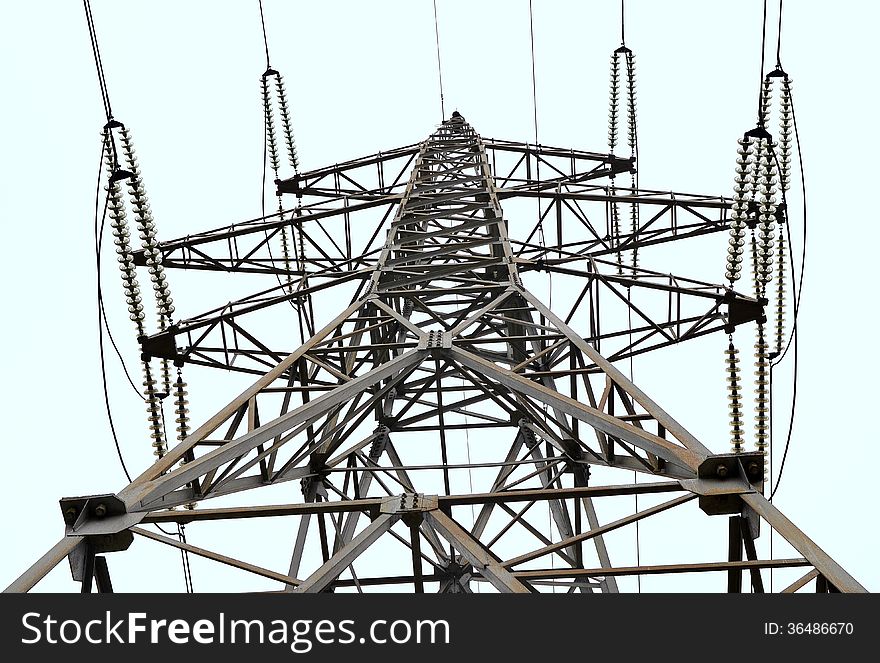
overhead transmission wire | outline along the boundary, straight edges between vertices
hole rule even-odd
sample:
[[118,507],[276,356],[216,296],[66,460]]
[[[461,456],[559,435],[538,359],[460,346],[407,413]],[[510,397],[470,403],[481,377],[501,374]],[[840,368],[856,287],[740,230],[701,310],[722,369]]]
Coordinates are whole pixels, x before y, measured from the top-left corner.
[[[120,202],[115,182],[120,179],[131,178],[137,203],[145,203],[127,131],[123,124],[114,120],[92,12],[89,0],[82,0],[106,119],[96,180],[94,232],[96,267],[96,292],[97,298],[99,358],[105,409],[120,464],[127,479],[131,484],[132,478],[124,459],[116,430],[109,399],[103,335],[105,331],[118,358],[128,382],[143,401],[149,400],[137,390],[111,331],[104,303],[101,270],[101,258],[103,246],[103,234],[110,200],[114,195],[114,214],[117,214],[116,203]],[[119,169],[119,157],[112,131],[115,127],[123,131],[123,139],[133,172]],[[152,280],[162,287],[162,292],[157,291],[160,301],[160,319],[164,313],[169,319],[173,309],[161,271],[157,264],[158,276]],[[185,583],[188,594],[193,592],[192,578],[187,550],[181,550]],[[102,212],[98,213],[103,169],[106,159],[110,178]],[[151,220],[147,213],[142,231],[149,237]],[[178,525],[178,537],[185,543],[185,536],[182,525]]]
[[[99,354],[105,410],[119,461],[126,478],[131,483],[132,479],[128,470],[122,453],[111,410],[106,372],[102,318],[103,298],[100,263],[101,237],[109,200],[105,197],[103,212],[99,218],[100,195],[104,158],[104,147],[102,143],[98,168],[95,199],[94,232],[95,236],[96,276],[96,291],[98,310],[98,336]],[[103,107],[108,125],[112,122],[113,118],[103,67],[89,0],[83,0],[83,4]]]
[[441,121],[446,120],[445,109],[445,105],[442,74],[441,55],[439,32],[439,24],[436,0],[433,0],[433,8],[435,36],[438,76],[441,111]]
[[[778,345],[769,367],[770,385],[770,407],[772,413],[772,403],[773,369],[782,362],[792,347],[792,392],[786,437],[781,464],[774,483],[771,473],[772,488],[768,501],[773,499],[779,487],[790,447],[796,413],[798,377],[798,324],[804,277],[807,246],[807,196],[802,149],[797,124],[794,102],[791,94],[789,77],[783,70],[781,60],[781,40],[783,16],[783,0],[779,0],[777,23],[775,71],[765,77],[763,73],[766,42],[767,0],[763,0],[763,7],[761,72],[762,78],[762,98],[759,102],[759,122],[762,117],[762,106],[767,103],[763,98],[770,76],[783,76],[783,100],[790,108],[791,128],[794,133],[802,197],[802,242],[799,275],[795,275],[794,255],[790,219],[787,220],[785,231],[788,245],[789,266],[792,282],[793,313],[791,330],[784,348],[781,347],[781,336],[777,339]],[[781,183],[782,202],[787,213],[787,183]],[[773,153],[777,168],[781,174],[786,163],[780,163],[778,154]],[[770,446],[770,469],[772,474],[772,452],[775,445]],[[787,160],[789,154],[783,146],[783,162]],[[778,317],[782,315],[782,300],[778,304]],[[786,121],[783,117],[781,124],[784,132],[788,130],[785,126]],[[779,278],[783,278],[783,273],[780,269]],[[781,253],[778,260],[782,260]]]
[[95,217],[94,221],[97,288],[98,320],[98,339],[101,377],[105,409],[112,436],[119,461],[126,478],[131,484],[132,478],[127,467],[122,453],[111,410],[107,380],[102,321],[103,299],[101,277],[99,227],[103,229],[103,218],[106,218],[107,202],[105,197],[104,209],[99,221],[100,192],[104,158],[104,148],[102,144],[98,170],[95,200]]
[[[295,174],[299,175],[299,158],[293,137],[286,94],[281,74],[271,66],[270,53],[262,0],[258,0],[266,64],[266,69],[260,80],[262,92],[264,135],[261,186],[261,218],[266,220],[266,206],[265,193],[267,174],[267,162],[271,161],[276,182],[279,178],[280,162],[279,158],[269,83],[269,78],[274,77],[282,125],[282,130],[290,162]],[[293,282],[290,275],[292,269],[286,227],[282,224],[279,229],[283,264],[287,274],[287,284],[283,283],[277,273],[273,271],[274,276],[284,294],[293,295]],[[301,277],[305,278],[305,257],[302,228],[299,229],[298,237],[291,222],[291,238],[296,256],[297,270]],[[306,338],[307,316],[304,312],[305,300],[301,299],[296,304],[289,298],[288,303],[297,313],[300,342],[305,343]],[[271,247],[269,232],[266,230],[266,245],[272,266],[276,262]],[[278,194],[277,217],[284,222],[284,211],[280,194]],[[291,214],[296,215],[299,209],[300,201],[297,210]]]
[[[439,24],[436,0],[433,0],[433,8],[438,77],[441,108],[441,121],[446,120],[445,109],[445,103],[442,76],[442,65],[439,32]],[[473,470],[468,426],[469,418],[464,409],[461,413],[463,417],[465,425],[464,432],[465,432],[466,454],[468,475],[469,492],[474,493],[473,482]],[[476,520],[475,507],[471,504],[471,509],[472,523],[475,524]],[[466,384],[465,378],[461,378],[462,396],[463,398]],[[459,295],[456,291],[455,298],[457,305],[460,301]],[[480,587],[478,583],[476,586],[477,593],[480,593]]]
[[[538,118],[536,84],[536,67],[533,12],[533,2],[529,0],[529,22],[530,54],[533,112],[534,143],[537,151],[538,139]],[[536,198],[539,242],[541,246],[541,257],[540,262],[544,263],[548,255],[541,208],[540,198]],[[548,279],[548,303],[552,308],[552,271],[547,267]],[[553,523],[552,511],[548,500],[548,525],[552,539]],[[536,179],[540,181],[540,160],[536,154]],[[550,555],[551,568],[555,568],[555,555]],[[546,415],[548,405],[544,404],[543,408]],[[552,587],[552,592],[556,593],[555,583]]]
[[[631,149],[631,155],[638,168],[638,150],[635,103],[634,59],[631,50],[627,50],[626,54],[627,62],[627,91],[629,140]],[[631,287],[627,287],[628,313],[629,343],[632,347],[632,314]],[[640,520],[635,520],[636,566],[640,566]],[[638,208],[634,201],[631,205],[631,227],[634,242],[637,230]],[[621,46],[626,49],[625,38],[625,0],[621,0]],[[638,171],[632,174],[632,195],[635,196],[638,188]],[[631,353],[630,358],[630,381],[634,382],[634,359]],[[632,261],[633,271],[637,265],[637,249],[633,247]],[[639,510],[638,492],[634,496],[634,509],[637,514]],[[641,594],[641,575],[637,573],[637,590]],[[634,471],[634,483],[638,484],[638,472]]]
[[[621,105],[620,64],[622,54],[624,58],[626,83],[625,90],[625,101],[627,120],[627,142],[630,148],[630,156],[634,165],[638,164],[638,148],[635,80],[635,61],[633,51],[625,45],[625,0],[620,1],[620,46],[612,52],[610,64],[609,113],[609,129],[608,133],[609,151],[612,155],[618,143],[618,118],[622,111]],[[609,218],[609,232],[612,237],[612,244],[616,249],[616,265],[618,275],[624,275],[623,253],[620,249],[621,243],[620,213],[617,201],[613,199],[608,208]],[[639,212],[637,203],[633,200],[630,204],[630,241],[634,243],[639,229]],[[632,286],[628,283],[626,290],[628,333],[628,340],[631,350],[632,342]],[[640,521],[635,520],[635,542],[636,566],[640,566]],[[630,270],[633,279],[637,279],[638,259],[638,252],[636,246],[632,250]],[[638,187],[638,175],[635,167],[631,177],[631,196],[635,197]],[[631,353],[629,359],[629,376],[631,383],[634,379],[634,359]],[[617,191],[612,173],[609,194],[616,198]],[[634,494],[634,503],[635,513],[639,511],[638,494]],[[636,574],[638,592],[641,592],[641,574]],[[634,483],[638,483],[638,472],[633,470]]]
[[[776,275],[775,349],[771,353],[763,331],[763,321],[758,321],[756,349],[756,448],[765,455],[765,482],[772,487],[768,500],[772,501],[779,487],[791,442],[796,413],[798,378],[798,324],[804,277],[807,242],[807,199],[802,150],[791,92],[791,81],[781,64],[781,39],[783,16],[783,0],[779,0],[776,41],[776,62],[773,72],[764,73],[767,42],[768,2],[764,0],[762,8],[760,71],[756,128],[745,133],[740,143],[728,255],[727,275],[731,286],[739,278],[749,206],[760,203],[759,232],[757,239],[752,233],[752,244],[755,296],[764,299],[767,285]],[[778,476],[773,477],[773,385],[773,371],[788,354],[789,348],[793,348],[792,391],[787,434]],[[791,135],[794,130],[802,196],[803,234],[799,276],[795,274],[794,255],[787,191],[790,185]],[[730,330],[728,363],[732,432],[735,452],[742,451],[741,425],[738,397],[738,369]],[[782,79],[779,114],[780,142],[775,144],[768,130],[773,83],[776,78]],[[788,270],[791,276],[791,294],[794,310],[790,334],[784,344],[785,276]],[[775,192],[774,166],[780,181],[781,204],[777,206],[773,196]],[[773,533],[771,529],[769,545],[770,558],[773,559]],[[780,222],[779,235],[774,237],[774,222]],[[773,585],[773,569],[769,572],[771,589]],[[787,271],[785,265],[786,255],[790,262]],[[771,265],[776,252],[776,266]],[[760,201],[755,199],[760,190]]]
[[[798,320],[802,298],[805,262],[807,249],[807,195],[801,143],[798,130],[794,103],[792,99],[792,121],[798,158],[802,197],[803,232],[801,262],[797,288],[794,300],[794,308],[792,330],[787,346],[775,363],[771,365],[771,369],[782,360],[790,347],[792,348],[793,375],[792,380],[792,398],[788,429],[780,467],[769,500],[772,500],[779,488],[792,437],[793,427],[796,413],[798,370]],[[794,266],[792,261],[791,267],[793,272]],[[791,241],[788,246],[791,250]]]

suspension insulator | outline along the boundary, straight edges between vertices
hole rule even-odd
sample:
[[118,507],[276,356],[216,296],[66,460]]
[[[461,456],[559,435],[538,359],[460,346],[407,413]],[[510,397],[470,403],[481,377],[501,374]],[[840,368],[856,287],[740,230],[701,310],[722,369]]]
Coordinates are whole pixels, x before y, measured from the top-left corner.
[[[623,254],[620,249],[621,239],[620,217],[618,203],[614,200],[610,207],[612,235],[613,240],[612,245],[617,249],[616,254],[617,271],[618,275],[623,275]],[[612,185],[611,195],[616,195],[616,190]]]
[[768,347],[764,335],[763,325],[757,325],[755,349],[755,377],[755,411],[756,449],[765,456],[765,478],[768,465],[767,455],[769,450],[770,436],[769,386]]
[[186,390],[187,384],[183,381],[181,368],[178,368],[177,374],[177,378],[174,384],[176,424],[177,438],[180,441],[184,441],[189,434],[190,429],[189,420],[189,410],[187,406],[189,402],[185,397],[189,394]]
[[780,229],[777,239],[777,247],[776,296],[775,335],[775,352],[777,356],[781,354],[784,342],[785,324],[785,310],[786,306],[785,297],[786,267],[786,234]]
[[759,276],[759,248],[756,236],[754,231],[752,229],[750,241],[751,255],[753,290],[758,296],[762,286]]
[[270,91],[267,74],[264,74],[261,79],[261,86],[264,111],[266,138],[271,166],[277,180],[280,163],[279,161],[273,114],[270,95]]
[[773,159],[773,152],[774,146],[769,140],[761,139],[759,143],[759,175],[758,182],[759,204],[759,220],[757,236],[756,295],[760,297],[764,296],[766,284],[771,280],[773,273],[773,263],[776,202],[775,194],[776,188],[775,165]]
[[[121,130],[121,138],[127,168],[132,174],[128,191],[135,215],[135,222],[138,228],[145,260],[153,285],[157,309],[161,318],[170,323],[174,308],[169,285],[165,274],[154,220],[152,216],[135,153],[130,131],[124,126]],[[161,323],[159,328],[164,328]]]
[[167,450],[164,439],[161,404],[156,388],[156,382],[152,375],[150,365],[148,361],[143,361],[142,366],[144,377],[143,383],[148,417],[148,421],[154,454],[158,458],[163,457]]
[[[187,406],[189,402],[186,397],[189,393],[186,391],[187,383],[183,380],[182,373],[182,369],[178,368],[177,373],[177,377],[174,383],[175,423],[176,421],[177,441],[182,442],[188,437],[190,429],[189,420],[189,410]],[[185,509],[192,510],[196,507],[196,502],[191,502],[183,505]],[[186,455],[181,461],[181,465],[188,463]]]
[[276,86],[279,102],[279,107],[286,148],[288,153],[289,163],[297,174],[299,171],[299,159],[293,135],[288,103],[282,77],[281,74],[276,74]]
[[[145,316],[136,274],[134,261],[129,240],[130,236],[123,197],[118,181],[111,181],[106,187],[110,223],[116,247],[117,259],[130,318],[135,324],[138,337],[145,334],[144,322]],[[112,175],[118,166],[116,156],[112,144],[112,138],[108,131],[103,136],[105,159],[108,171]]]
[[[639,208],[637,202],[630,202],[630,215],[631,237],[634,243],[637,240],[639,228]],[[634,274],[638,266],[638,248],[634,247],[631,254],[631,266]],[[635,173],[631,177],[631,183],[633,194],[635,197],[637,184]]]
[[[168,359],[162,358],[160,362],[161,387],[158,393],[158,397],[162,400],[168,396],[171,392],[171,378],[170,363]],[[166,318],[163,314],[159,313],[157,317],[158,328],[161,333],[167,329]]]
[[609,145],[609,151],[613,153],[618,141],[618,125],[620,94],[620,53],[616,51],[612,54],[610,63],[611,69],[610,77],[609,102],[609,129],[608,133]]
[[295,232],[297,243],[297,268],[301,273],[305,273],[305,246],[304,235],[302,231],[301,223],[294,225]]
[[759,125],[763,128],[767,128],[769,124],[769,119],[772,102],[772,83],[773,79],[766,75],[762,83],[761,93]]
[[790,187],[790,176],[791,170],[792,148],[793,117],[791,95],[791,80],[787,76],[783,79],[780,97],[780,151],[778,156],[780,171],[780,186],[783,191],[787,191]]
[[728,393],[732,452],[741,453],[744,447],[744,437],[741,382],[738,351],[734,346],[731,338],[725,354],[725,359],[727,375],[726,377]]
[[[293,280],[292,275],[291,248],[290,241],[288,237],[288,226],[285,225],[280,227],[279,231],[282,255],[283,266],[287,273],[286,277],[286,281],[289,293],[291,291]],[[281,196],[279,194],[277,202],[279,220],[284,221],[284,213]]]
[[636,96],[635,81],[635,56],[633,52],[628,50],[626,53],[626,71],[627,77],[626,82],[627,104],[628,128],[628,143],[631,149],[632,156],[635,156],[637,149]]
[[754,148],[752,138],[744,137],[738,141],[733,201],[730,214],[729,239],[729,245],[725,275],[732,287],[733,283],[740,278],[745,243],[746,223],[748,216],[749,198],[753,191]]

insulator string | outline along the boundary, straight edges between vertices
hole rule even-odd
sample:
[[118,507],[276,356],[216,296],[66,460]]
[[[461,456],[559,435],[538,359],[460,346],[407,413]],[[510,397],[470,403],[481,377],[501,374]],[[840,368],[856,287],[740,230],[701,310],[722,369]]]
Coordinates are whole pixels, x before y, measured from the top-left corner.
[[[102,173],[106,156],[105,151],[106,143],[102,142],[95,195],[95,208],[94,229],[96,269],[96,282],[97,300],[100,318],[103,311],[103,301],[101,267],[101,252],[103,228],[109,205],[109,195],[104,198],[103,212],[99,213]],[[107,380],[102,327],[99,318],[98,335],[99,355],[105,410],[118,458],[124,474],[131,484],[132,478],[128,470],[122,453],[111,410],[109,398],[109,392]]]
[[755,356],[755,419],[756,449],[764,456],[765,478],[768,465],[769,436],[770,429],[768,396],[769,392],[769,373],[768,350],[764,334],[763,324],[757,324],[756,329]]
[[730,428],[732,452],[741,453],[744,448],[744,435],[742,401],[742,388],[738,352],[733,343],[732,333],[729,337],[729,345],[725,352],[725,359],[727,375],[728,403],[730,419]]

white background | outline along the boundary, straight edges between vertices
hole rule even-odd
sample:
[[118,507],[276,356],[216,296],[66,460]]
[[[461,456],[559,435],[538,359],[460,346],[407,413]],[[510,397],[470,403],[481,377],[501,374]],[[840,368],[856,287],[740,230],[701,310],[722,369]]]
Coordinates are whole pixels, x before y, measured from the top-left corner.
[[[3,4],[0,20],[0,78],[3,82],[0,220],[3,229],[2,294],[3,515],[1,584],[5,586],[58,540],[64,531],[56,500],[62,496],[115,492],[125,485],[103,411],[97,344],[93,234],[95,179],[103,115],[82,7],[79,2],[36,1]],[[878,234],[872,202],[877,141],[874,75],[876,4],[844,0],[834,3],[786,2],[782,62],[792,78],[809,195],[809,243],[801,325],[799,399],[794,438],[776,505],[871,591],[880,590],[873,490],[877,473],[875,307],[874,280]],[[93,7],[115,116],[132,128],[160,237],[169,238],[258,216],[263,132],[258,82],[265,65],[257,2],[95,2]],[[265,8],[273,66],[285,75],[304,170],[419,141],[440,121],[432,5],[428,0],[367,2],[267,2]],[[630,0],[627,4],[627,44],[637,53],[641,186],[648,188],[730,196],[737,136],[754,125],[760,54],[761,2]],[[446,111],[458,108],[481,135],[511,140],[533,139],[528,3],[438,0]],[[539,143],[606,151],[608,54],[619,45],[618,2],[537,0],[534,9]],[[635,367],[635,381],[715,451],[728,451],[722,364],[721,337],[670,351]],[[117,361],[107,350],[112,402],[123,451],[133,474],[150,462],[143,405],[123,382]],[[140,555],[131,564],[114,554],[109,560],[118,590],[182,590],[179,569]],[[190,281],[171,271],[179,315],[192,315],[230,299],[234,277]],[[129,364],[137,370],[137,351],[111,261],[104,273],[112,327]],[[706,275],[704,262],[682,245],[676,273],[719,281],[723,270],[723,239]],[[238,393],[237,389],[207,396],[194,388],[191,399],[196,424]],[[642,562],[674,557],[668,538],[642,542]],[[38,589],[76,591],[63,563]],[[775,0],[770,1],[767,67],[775,58]],[[211,586],[209,568],[193,564],[197,589]],[[783,440],[787,419],[779,406],[774,439]],[[787,381],[791,363],[776,372],[779,384]],[[751,336],[743,332],[741,345],[747,357]],[[785,403],[790,390],[779,388],[778,403]],[[720,521],[706,532],[724,535]]]

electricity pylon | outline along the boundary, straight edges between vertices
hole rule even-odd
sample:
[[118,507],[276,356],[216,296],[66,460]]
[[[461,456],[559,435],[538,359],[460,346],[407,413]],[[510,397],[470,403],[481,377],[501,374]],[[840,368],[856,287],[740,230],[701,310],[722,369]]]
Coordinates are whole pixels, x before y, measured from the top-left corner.
[[[164,267],[276,275],[278,286],[173,325],[141,341],[145,356],[257,375],[259,379],[118,493],[61,500],[66,536],[6,591],[27,591],[66,556],[83,587],[110,588],[106,552],[126,550],[137,534],[252,573],[266,581],[262,588],[298,592],[359,590],[469,592],[488,585],[500,592],[530,592],[563,586],[570,591],[617,591],[619,576],[688,572],[726,575],[728,591],[742,591],[742,573],[749,571],[753,591],[764,591],[761,569],[803,567],[807,573],[786,588],[794,592],[815,578],[818,591],[866,591],[763,496],[764,456],[757,452],[713,454],[611,362],[763,318],[764,302],[716,285],[643,269],[631,257],[653,245],[725,230],[728,200],[617,188],[595,181],[634,170],[634,161],[608,155],[482,139],[457,112],[422,143],[277,181],[278,191],[300,200],[293,211],[160,244]],[[604,540],[610,533],[693,501],[709,516],[730,516],[727,560],[616,567]],[[271,570],[146,529],[147,524],[284,518],[264,545],[287,545],[287,568]],[[292,503],[204,508],[207,501],[297,480],[303,499]],[[609,522],[600,522],[595,504],[604,498],[671,493],[671,499]],[[271,306],[295,310],[303,337],[298,350],[290,326],[262,339],[250,322]],[[556,276],[569,296],[560,315],[524,284],[523,275],[539,270]],[[803,556],[790,559],[759,559],[754,545],[763,521]],[[515,239],[501,202],[520,198],[539,202],[535,227],[520,223]],[[610,210],[619,203],[654,210],[624,233]],[[296,257],[265,255],[273,238],[289,230]],[[606,227],[595,227],[583,206],[602,203]],[[319,318],[337,300],[342,311],[328,321]],[[379,216],[374,228],[357,221],[370,211]],[[595,482],[595,475],[626,478],[615,483]],[[633,471],[653,477],[648,483],[632,481]]]

